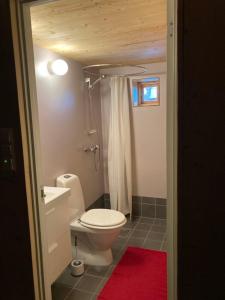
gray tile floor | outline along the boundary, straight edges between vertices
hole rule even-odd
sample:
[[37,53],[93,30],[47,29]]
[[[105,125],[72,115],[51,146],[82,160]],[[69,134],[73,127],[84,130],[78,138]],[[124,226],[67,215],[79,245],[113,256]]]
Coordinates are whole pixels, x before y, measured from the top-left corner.
[[142,247],[142,248],[166,251],[167,247],[166,226],[166,220],[145,218],[143,217],[135,217],[132,221],[128,221],[121,231],[119,236],[113,245],[112,250],[114,259],[112,265],[105,267],[86,266],[84,274],[80,277],[71,277],[69,268],[68,267],[52,286],[52,300],[92,300],[97,299],[97,296],[107,281],[118,262],[126,250],[128,246]]

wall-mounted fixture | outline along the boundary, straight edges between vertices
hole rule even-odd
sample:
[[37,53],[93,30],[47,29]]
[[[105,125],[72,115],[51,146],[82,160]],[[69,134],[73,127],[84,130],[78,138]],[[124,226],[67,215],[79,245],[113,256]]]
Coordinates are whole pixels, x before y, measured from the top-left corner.
[[85,151],[83,152],[93,152],[94,153],[100,149],[99,145],[95,144],[91,145],[86,147],[85,146],[83,150]]
[[95,80],[91,83],[91,78],[89,77],[85,78],[85,83],[88,83],[88,88],[90,89],[94,88],[95,85],[100,81],[105,78],[106,78],[106,75],[102,74],[99,78]]
[[68,70],[68,66],[67,62],[61,59],[57,59],[53,61],[48,63],[48,69],[51,74],[62,76],[66,74]]
[[84,146],[83,151],[87,153],[92,153],[94,154],[93,159],[94,157],[94,161],[95,171],[99,171],[100,165],[100,157],[101,159],[100,150],[100,145],[96,144],[92,144],[88,146]]

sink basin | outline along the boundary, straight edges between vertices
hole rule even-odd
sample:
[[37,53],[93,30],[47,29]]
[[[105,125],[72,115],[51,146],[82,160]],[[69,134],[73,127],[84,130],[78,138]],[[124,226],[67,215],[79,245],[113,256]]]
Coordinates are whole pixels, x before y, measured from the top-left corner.
[[57,200],[58,201],[67,198],[69,195],[70,197],[70,188],[56,187],[52,187],[44,186],[44,203],[47,204],[53,201]]

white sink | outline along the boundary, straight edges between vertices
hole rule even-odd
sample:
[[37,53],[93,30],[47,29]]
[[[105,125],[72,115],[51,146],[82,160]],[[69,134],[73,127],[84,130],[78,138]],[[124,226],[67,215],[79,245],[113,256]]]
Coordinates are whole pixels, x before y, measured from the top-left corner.
[[70,197],[70,188],[56,187],[52,187],[44,186],[44,203],[47,204],[53,201],[58,200],[56,201],[61,200],[67,198],[69,195]]

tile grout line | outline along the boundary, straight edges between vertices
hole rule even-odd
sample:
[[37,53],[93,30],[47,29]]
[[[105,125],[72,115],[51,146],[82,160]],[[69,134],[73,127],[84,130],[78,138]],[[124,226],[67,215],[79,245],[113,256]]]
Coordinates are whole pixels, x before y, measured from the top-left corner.
[[[83,275],[83,276],[86,275],[90,277],[98,278],[98,279],[103,277],[105,276],[92,275],[94,274],[86,273],[86,271]],[[73,287],[78,283],[80,282],[78,282],[76,283],[75,284]]]
[[155,221],[156,220],[154,220],[150,227],[150,229],[149,229],[147,234],[143,242],[143,247],[147,239],[148,238],[151,231],[151,229]]
[[[77,288],[71,290],[74,291],[76,290],[83,293],[90,295],[91,297],[91,299],[94,294],[94,292],[88,292],[88,291]],[[71,291],[70,295],[72,293]],[[69,295],[65,296],[68,297],[68,296]],[[65,299],[66,299],[66,298],[65,297]]]
[[69,299],[67,298],[71,295],[69,294],[72,294],[74,288],[80,281],[82,277],[82,275],[77,282],[76,282],[68,293],[65,297],[64,300]]
[[[152,224],[150,229],[148,233],[146,239],[148,237],[151,232],[155,232],[153,231],[151,231],[151,230],[154,225],[157,226],[159,226],[155,223],[157,218],[155,218],[153,224]],[[161,251],[162,243],[163,239],[161,239],[160,248],[159,250]],[[157,242],[160,240],[154,240],[150,238],[150,241],[152,241],[155,242],[153,241]]]
[[83,276],[87,271],[89,267],[88,265],[87,270],[84,271],[86,272],[82,273],[84,274],[80,276],[80,277],[74,285],[72,286],[71,291],[68,292],[68,293],[63,300],[66,300],[69,296],[79,283],[83,277]]
[[[96,286],[96,290],[97,290],[101,283],[104,281],[105,277],[103,277],[100,281],[98,285]],[[91,297],[93,298],[94,297],[96,293],[93,293],[95,294]],[[97,296],[99,294],[101,290],[99,292],[98,290]],[[95,292],[96,292],[96,291],[95,290]]]
[[164,237],[163,237],[161,246],[160,250],[162,250],[164,242],[165,242],[165,239],[167,235],[167,233],[164,233]]
[[92,296],[94,293],[95,292],[89,292],[86,290],[81,289],[77,288],[76,288],[72,290],[75,290],[88,294]]
[[164,238],[161,242],[160,251],[162,251],[163,244],[164,242]]
[[129,240],[132,235],[132,234],[134,231],[136,227],[139,222],[139,219],[138,221],[133,228],[131,228],[130,232],[127,237],[125,242],[124,246],[122,246],[120,250],[119,249],[118,253],[115,258],[117,258],[121,253],[127,245],[127,244]]
[[[134,226],[134,227],[130,229],[130,232],[127,237],[125,242],[124,246],[122,246],[120,250],[119,249],[118,253],[115,258],[117,258],[122,252],[125,248],[125,247],[129,247],[128,246],[127,244],[132,235],[132,234],[136,228],[139,223],[140,223],[140,219],[138,219],[138,220]],[[118,265],[119,260],[117,263]]]

